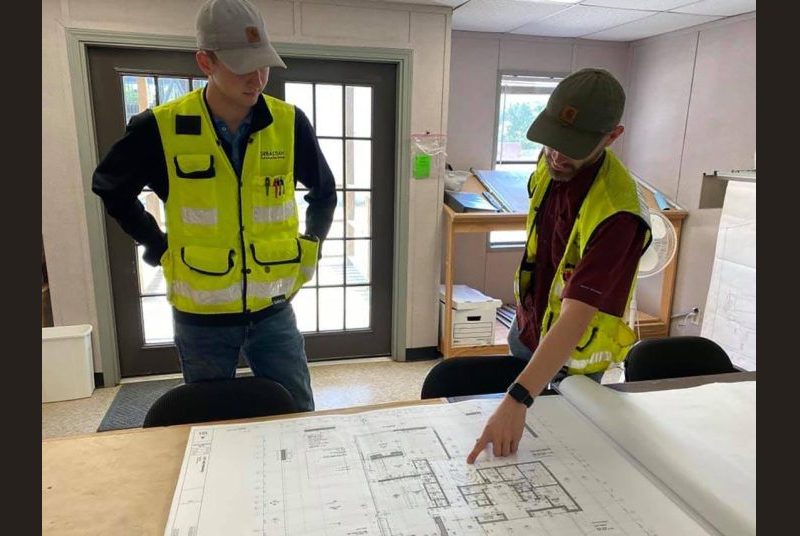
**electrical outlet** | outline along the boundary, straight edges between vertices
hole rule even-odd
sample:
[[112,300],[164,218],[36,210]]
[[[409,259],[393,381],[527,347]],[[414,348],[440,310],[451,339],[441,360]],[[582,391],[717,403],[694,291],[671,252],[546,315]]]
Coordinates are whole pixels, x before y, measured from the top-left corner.
[[700,319],[699,308],[695,307],[692,312],[690,316],[692,324],[697,325],[701,324],[700,323]]

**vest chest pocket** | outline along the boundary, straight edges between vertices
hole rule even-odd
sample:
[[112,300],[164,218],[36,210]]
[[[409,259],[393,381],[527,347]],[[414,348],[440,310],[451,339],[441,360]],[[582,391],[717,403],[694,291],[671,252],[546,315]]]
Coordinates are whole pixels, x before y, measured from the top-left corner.
[[174,196],[180,208],[180,221],[187,235],[205,235],[216,232],[219,222],[217,182],[214,158],[211,154],[181,154],[174,157],[175,174],[177,178],[174,184],[170,184],[170,197]]
[[294,181],[292,173],[273,175],[265,175],[253,177],[250,181],[250,186],[252,205],[252,219],[257,230],[265,230],[273,228],[277,225],[295,224],[297,220],[297,208],[294,196]]
[[214,155],[203,154],[183,154],[174,156],[174,163],[177,177],[188,179],[207,179],[215,177]]

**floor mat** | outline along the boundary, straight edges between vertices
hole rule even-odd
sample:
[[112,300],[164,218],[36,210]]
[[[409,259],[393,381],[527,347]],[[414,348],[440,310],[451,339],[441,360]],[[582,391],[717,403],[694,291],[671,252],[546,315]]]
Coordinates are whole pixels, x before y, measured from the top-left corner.
[[97,430],[99,432],[112,430],[142,427],[147,412],[151,406],[159,397],[170,389],[183,383],[183,379],[167,379],[123,384],[120,388],[108,410],[102,420]]

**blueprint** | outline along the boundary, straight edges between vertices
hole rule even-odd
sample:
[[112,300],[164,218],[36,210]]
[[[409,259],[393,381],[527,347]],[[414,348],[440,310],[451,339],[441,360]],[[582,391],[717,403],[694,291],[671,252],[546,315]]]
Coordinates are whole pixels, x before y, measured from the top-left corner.
[[617,447],[562,397],[539,397],[529,415],[517,455],[494,458],[489,448],[473,466],[464,461],[498,400],[480,400],[449,404],[418,406],[333,416],[316,416],[266,422],[192,427],[164,536],[242,535],[363,536],[623,535],[716,534],[625,457]]

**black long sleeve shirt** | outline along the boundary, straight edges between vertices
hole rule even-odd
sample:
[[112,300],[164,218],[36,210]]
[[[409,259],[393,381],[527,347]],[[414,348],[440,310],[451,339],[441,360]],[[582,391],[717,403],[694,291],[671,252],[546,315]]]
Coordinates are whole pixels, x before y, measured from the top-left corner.
[[[119,224],[124,231],[145,248],[143,259],[149,264],[156,266],[167,247],[167,239],[155,220],[144,208],[137,196],[148,186],[165,204],[169,194],[168,172],[162,144],[154,114],[149,109],[132,117],[122,138],[116,142],[102,160],[93,174],[92,189],[102,200],[108,212]],[[318,144],[314,131],[307,117],[300,109],[296,107],[294,132],[295,138],[294,178],[310,191],[303,197],[309,205],[306,212],[306,234],[313,234],[322,242],[328,235],[337,201],[334,178]],[[189,314],[175,311],[176,319],[187,323],[218,324],[243,324],[268,315],[267,311],[279,308],[274,306],[255,313],[205,315]],[[253,108],[249,135],[267,127],[274,121],[264,99],[260,99]],[[229,159],[232,148],[217,132],[217,136]],[[242,136],[242,145],[247,143],[248,136]]]

